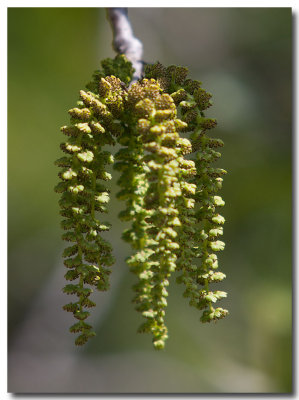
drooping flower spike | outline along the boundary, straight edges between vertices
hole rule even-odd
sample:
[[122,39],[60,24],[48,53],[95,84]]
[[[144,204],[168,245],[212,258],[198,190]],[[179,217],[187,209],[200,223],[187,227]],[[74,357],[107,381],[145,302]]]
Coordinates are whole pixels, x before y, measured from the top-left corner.
[[[134,287],[136,294],[134,301],[137,305],[136,309],[141,312],[147,321],[140,326],[139,331],[151,333],[153,337],[153,343],[156,348],[163,348],[167,337],[167,329],[164,323],[165,309],[167,302],[169,278],[176,267],[176,252],[179,248],[177,228],[181,225],[179,217],[178,200],[182,195],[181,185],[188,186],[181,172],[181,164],[183,160],[183,155],[191,152],[191,143],[186,139],[180,138],[178,132],[187,125],[177,118],[176,107],[173,100],[168,94],[162,93],[160,86],[154,79],[149,80],[145,79],[132,85],[128,92],[127,109],[126,115],[129,120],[129,128],[124,136],[120,137],[120,142],[127,145],[126,149],[122,149],[116,154],[116,159],[121,160],[114,166],[123,172],[119,182],[123,189],[117,196],[127,201],[127,209],[119,215],[123,220],[132,220],[132,227],[124,232],[124,239],[131,243],[136,252],[127,261],[131,269],[140,279]],[[189,169],[195,171],[195,167],[192,161]]]
[[[146,78],[139,81],[128,87],[133,72],[131,64],[122,56],[118,56],[113,60],[109,59],[102,61],[102,70],[96,72],[87,87],[89,91],[81,91],[77,107],[69,111],[71,118],[71,125],[61,129],[70,138],[60,146],[67,155],[56,162],[62,169],[59,175],[61,180],[56,189],[61,195],[61,214],[66,218],[61,224],[67,231],[62,237],[74,243],[64,251],[65,264],[68,269],[65,278],[77,283],[65,285],[64,292],[78,296],[77,302],[67,304],[64,309],[72,312],[79,321],[70,328],[71,332],[81,332],[75,343],[80,345],[96,334],[85,321],[89,314],[86,309],[95,305],[89,298],[93,286],[103,291],[108,289],[109,266],[113,263],[111,246],[100,236],[100,232],[109,229],[109,224],[103,223],[99,213],[107,211],[106,204],[109,200],[109,194],[102,182],[112,177],[105,171],[105,164],[113,162],[113,156],[102,148],[107,144],[112,146],[116,141],[122,146],[115,156],[114,168],[122,172],[117,184],[121,187],[117,197],[126,202],[126,209],[120,213],[120,220],[131,221],[131,227],[123,233],[123,238],[130,243],[134,251],[127,261],[131,271],[137,276],[138,280],[134,287],[136,308],[145,319],[138,331],[152,333],[154,347],[158,349],[164,348],[168,333],[164,320],[168,293],[169,277],[176,269],[180,271],[178,281],[184,283],[186,288],[184,295],[190,298],[190,305],[204,310],[201,320],[207,322],[224,317],[228,311],[219,307],[215,309],[212,304],[226,296],[225,292],[210,290],[209,284],[223,280],[225,275],[216,271],[218,264],[214,252],[223,249],[224,243],[217,238],[222,234],[223,218],[215,210],[225,202],[215,194],[221,186],[224,170],[210,166],[221,155],[213,149],[223,144],[221,140],[208,138],[207,130],[215,126],[215,121],[204,117],[203,111],[210,105],[210,95],[205,92],[197,81],[186,80],[187,69],[180,67],[164,67],[159,63],[146,67]],[[189,139],[180,137],[179,132],[189,132]]]
[[146,66],[145,76],[149,78],[155,78],[163,88],[166,93],[170,94],[177,106],[178,111],[183,121],[187,123],[186,131],[192,144],[192,158],[196,167],[196,174],[191,176],[188,182],[194,187],[193,198],[195,202],[194,210],[182,207],[181,212],[181,217],[184,221],[180,234],[181,241],[177,266],[181,273],[177,281],[186,285],[184,296],[190,298],[189,304],[203,311],[201,322],[208,322],[222,318],[229,312],[219,307],[214,309],[213,305],[216,301],[226,297],[226,293],[222,291],[210,291],[210,284],[222,281],[226,277],[223,273],[216,271],[218,267],[218,261],[215,253],[224,249],[225,243],[218,239],[223,233],[224,218],[218,213],[217,208],[224,205],[222,198],[216,194],[222,185],[222,175],[227,174],[225,170],[213,167],[212,163],[222,155],[215,149],[224,145],[220,139],[210,138],[208,134],[209,130],[216,126],[216,120],[205,117],[204,112],[211,104],[211,94],[201,88],[201,82],[187,79],[188,69],[184,67],[171,66],[167,68],[159,63]]
[[[68,294],[77,296],[77,300],[63,306],[64,310],[71,312],[78,321],[70,327],[71,332],[80,333],[75,342],[76,345],[83,345],[91,337],[95,335],[91,325],[84,322],[90,314],[88,309],[95,306],[94,302],[89,299],[94,287],[99,290],[104,291],[109,288],[109,281],[110,267],[114,262],[111,245],[101,237],[101,232],[109,230],[109,224],[102,221],[100,213],[106,213],[109,200],[109,193],[103,182],[110,180],[111,176],[105,169],[105,165],[113,163],[114,159],[110,152],[102,150],[106,144],[111,145],[115,144],[114,136],[120,135],[121,127],[115,116],[120,115],[123,109],[123,92],[120,79],[114,76],[100,77],[105,74],[98,71],[95,75],[94,82],[88,85],[95,88],[95,92],[81,90],[77,106],[69,111],[71,118],[70,125],[61,127],[61,131],[69,138],[60,147],[67,155],[56,161],[56,165],[62,168],[59,174],[61,181],[55,188],[56,192],[61,193],[61,197],[59,202],[61,209],[60,213],[65,219],[61,222],[62,228],[67,231],[61,236],[65,240],[71,242],[71,246],[67,247],[63,252],[64,264],[68,270],[65,275],[65,280],[73,282],[64,287],[63,291]],[[123,72],[128,72],[128,62],[122,57],[117,57],[115,61],[116,69],[123,63]],[[108,64],[110,72],[114,65],[112,61],[103,63],[104,67]]]

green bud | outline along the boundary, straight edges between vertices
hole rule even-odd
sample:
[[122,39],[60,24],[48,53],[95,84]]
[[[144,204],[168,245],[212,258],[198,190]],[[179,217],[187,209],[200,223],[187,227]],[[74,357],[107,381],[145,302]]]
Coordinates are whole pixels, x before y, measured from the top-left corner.
[[220,216],[222,215],[216,214],[213,218],[212,216],[212,221],[217,224],[222,224],[220,225],[224,224],[225,220],[224,217]]
[[70,180],[78,175],[77,174],[77,173],[71,169],[69,169],[63,173],[62,174],[62,179],[66,180]]
[[108,203],[109,201],[109,194],[108,192],[104,192],[99,195],[95,196],[95,200],[100,203]]
[[220,241],[216,241],[214,242],[209,242],[210,247],[213,251],[217,251],[224,250],[225,244],[224,242]]
[[225,204],[225,203],[220,196],[214,196],[214,204],[217,206],[224,206]]
[[223,228],[221,227],[217,228],[211,229],[209,231],[209,235],[212,237],[216,237],[223,234]]
[[77,154],[78,159],[81,161],[91,163],[89,162],[93,161],[94,156],[92,152],[90,151],[85,151],[87,152],[82,152]]

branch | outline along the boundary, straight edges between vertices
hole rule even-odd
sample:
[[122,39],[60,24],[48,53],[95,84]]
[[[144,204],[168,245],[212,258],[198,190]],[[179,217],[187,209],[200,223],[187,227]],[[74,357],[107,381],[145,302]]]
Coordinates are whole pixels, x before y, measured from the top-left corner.
[[113,48],[117,53],[124,54],[127,58],[132,64],[135,71],[133,75],[133,78],[131,83],[141,78],[143,71],[143,63],[142,59],[143,53],[143,45],[141,41],[134,36],[133,30],[130,22],[128,16],[128,8],[107,8],[107,17],[111,25],[113,33]]

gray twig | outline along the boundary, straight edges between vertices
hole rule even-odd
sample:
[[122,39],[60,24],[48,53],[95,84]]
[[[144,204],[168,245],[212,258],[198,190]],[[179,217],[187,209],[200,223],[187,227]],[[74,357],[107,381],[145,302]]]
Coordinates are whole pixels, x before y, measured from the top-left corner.
[[107,16],[112,28],[113,34],[113,47],[115,51],[126,56],[128,60],[132,63],[133,67],[135,70],[132,81],[131,83],[141,78],[143,71],[143,63],[142,59],[143,53],[143,45],[141,41],[134,36],[133,30],[130,22],[128,16],[128,8],[107,8]]

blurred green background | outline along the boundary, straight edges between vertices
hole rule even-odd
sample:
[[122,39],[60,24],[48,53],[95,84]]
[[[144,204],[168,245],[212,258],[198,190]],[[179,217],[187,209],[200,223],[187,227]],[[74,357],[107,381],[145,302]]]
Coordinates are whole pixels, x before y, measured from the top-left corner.
[[[229,317],[215,324],[204,325],[199,322],[199,314],[182,296],[182,288],[172,280],[166,321],[170,335],[165,351],[157,352],[152,348],[150,336],[135,333],[141,319],[131,303],[133,279],[124,261],[131,249],[119,239],[125,226],[117,220],[117,213],[125,207],[112,196],[109,217],[114,227],[107,236],[114,245],[117,262],[113,268],[110,293],[96,294],[97,309],[92,313],[98,335],[83,349],[73,346],[74,336],[67,331],[73,319],[60,309],[68,299],[62,292],[64,269],[61,259],[63,246],[59,224],[58,197],[52,190],[57,181],[57,168],[52,164],[60,155],[59,144],[64,139],[58,128],[68,123],[67,110],[75,105],[79,90],[83,88],[103,58],[115,56],[111,46],[112,34],[103,8],[8,8],[8,293],[9,321],[8,391],[15,392],[172,393],[286,393],[292,390],[292,90],[292,10],[288,8],[134,8],[128,10],[136,36],[144,42],[144,61],[188,66],[191,78],[202,80],[204,88],[213,94],[214,105],[207,113],[219,122],[212,135],[225,141],[225,145],[218,165],[228,171],[221,194],[226,203],[223,213],[227,221],[224,227],[226,249],[220,256],[221,270],[227,274],[227,279],[217,287],[230,295],[221,305],[231,311]],[[118,190],[112,182],[112,195]]]

